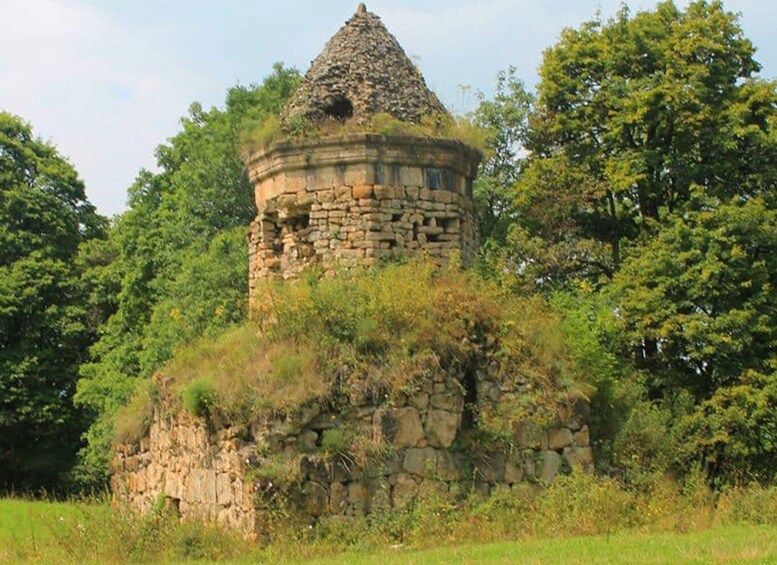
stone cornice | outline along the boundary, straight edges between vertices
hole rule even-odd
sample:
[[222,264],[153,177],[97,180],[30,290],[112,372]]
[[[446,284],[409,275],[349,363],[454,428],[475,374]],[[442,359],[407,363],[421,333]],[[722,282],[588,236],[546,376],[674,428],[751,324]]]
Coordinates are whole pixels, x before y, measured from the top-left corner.
[[359,133],[300,140],[282,140],[274,143],[265,149],[254,152],[246,159],[251,183],[256,184],[279,173],[321,168],[365,164],[379,164],[385,167],[396,165],[403,166],[447,168],[466,178],[474,178],[482,153],[458,140],[404,135],[384,135],[369,133]]

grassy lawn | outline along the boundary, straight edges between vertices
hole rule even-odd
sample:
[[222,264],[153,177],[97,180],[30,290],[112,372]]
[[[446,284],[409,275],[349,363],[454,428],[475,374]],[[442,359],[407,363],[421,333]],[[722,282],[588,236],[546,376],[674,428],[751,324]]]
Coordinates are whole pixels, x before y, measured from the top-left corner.
[[347,553],[333,558],[310,561],[319,564],[351,563],[356,564],[384,564],[511,563],[526,564],[545,563],[648,564],[681,563],[777,563],[777,526],[730,526],[691,533],[662,533],[646,534],[630,532],[611,536],[581,537],[553,540],[549,539],[485,544],[473,544],[416,551],[396,550],[370,554]]
[[91,515],[111,511],[107,505],[87,504],[68,502],[55,502],[33,501],[21,499],[0,499],[0,562],[12,559],[14,555],[14,547],[44,547],[51,542],[54,531],[58,523],[71,522],[77,520],[87,512]]
[[[541,539],[483,544],[472,543],[420,550],[400,547],[371,552],[349,551],[326,558],[293,560],[288,557],[308,555],[315,550],[310,547],[279,546],[264,550],[233,541],[242,546],[220,555],[244,556],[230,563],[268,562],[333,564],[348,563],[360,564],[457,563],[604,563],[621,564],[698,563],[777,563],[777,526],[728,525],[687,533],[662,533],[625,532],[608,536],[573,537],[558,539]],[[124,554],[108,541],[120,532],[112,532],[111,510],[107,504],[65,503],[4,499],[0,501],[0,563],[21,562],[31,559],[40,563],[120,562],[137,561],[139,556]],[[70,555],[66,548],[69,535],[74,534],[73,524],[91,524],[88,537],[97,536],[100,551]],[[331,555],[335,547],[331,546],[323,550]],[[165,544],[174,543],[171,538],[163,537]],[[168,558],[166,562],[177,562],[175,558]],[[213,543],[225,543],[214,538]]]

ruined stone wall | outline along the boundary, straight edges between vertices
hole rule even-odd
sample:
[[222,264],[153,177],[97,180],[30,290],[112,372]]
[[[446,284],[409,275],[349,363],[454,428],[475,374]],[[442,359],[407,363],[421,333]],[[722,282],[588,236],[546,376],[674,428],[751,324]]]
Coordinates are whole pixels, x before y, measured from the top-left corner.
[[373,265],[378,260],[421,251],[434,258],[443,259],[457,252],[465,264],[475,257],[478,241],[477,224],[472,197],[472,183],[481,154],[457,141],[359,134],[297,143],[280,144],[249,159],[249,173],[254,184],[258,214],[249,231],[249,293],[253,300],[257,280],[275,276],[283,278],[295,277],[306,265],[319,264],[327,271],[335,266]]
[[160,503],[171,505],[183,516],[194,516],[248,533],[255,529],[254,486],[246,480],[246,457],[256,450],[240,438],[242,434],[236,427],[212,432],[205,421],[191,416],[184,411],[166,415],[157,408],[148,435],[137,444],[119,446],[115,457],[112,490],[114,499],[128,504],[132,508],[143,513]]
[[[330,515],[356,516],[387,508],[404,508],[419,497],[432,493],[455,500],[473,491],[482,496],[526,482],[543,484],[571,468],[590,469],[593,463],[584,403],[574,403],[560,412],[557,421],[545,428],[528,422],[514,422],[512,449],[484,448],[476,432],[478,415],[524,392],[527,385],[518,380],[506,385],[489,376],[497,374],[494,366],[468,374],[437,373],[415,383],[406,393],[389,399],[353,391],[339,409],[311,404],[286,417],[255,422],[252,426],[209,431],[210,424],[181,412],[174,416],[165,416],[158,410],[149,435],[137,446],[122,446],[117,452],[113,482],[115,496],[143,512],[162,497],[178,507],[182,516],[201,516],[249,533],[261,535],[261,511],[283,502],[287,507],[310,519]],[[350,434],[351,440],[342,450],[327,448],[326,436],[334,429]],[[359,444],[367,447],[359,458]]]

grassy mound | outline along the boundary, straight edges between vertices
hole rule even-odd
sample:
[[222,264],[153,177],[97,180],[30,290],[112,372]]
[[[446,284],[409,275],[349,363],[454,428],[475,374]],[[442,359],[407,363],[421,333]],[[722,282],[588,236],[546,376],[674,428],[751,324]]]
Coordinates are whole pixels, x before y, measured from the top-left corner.
[[[518,380],[527,392],[499,410],[479,414],[479,426],[494,433],[509,432],[509,421],[518,417],[556,418],[556,407],[566,399],[584,394],[589,388],[569,355],[559,318],[543,299],[511,297],[474,273],[462,271],[454,266],[441,268],[422,259],[375,269],[344,272],[333,278],[322,278],[310,271],[297,282],[267,283],[256,294],[262,298],[252,320],[213,339],[203,339],[182,348],[156,378],[175,406],[227,423],[249,423],[269,416],[287,414],[315,402],[335,408],[367,397],[374,405],[389,405],[402,394],[412,394],[419,380],[430,375],[489,366],[499,366],[498,381]],[[136,424],[147,420],[147,413],[159,395],[142,389],[120,419],[134,424],[122,440],[143,429]]]

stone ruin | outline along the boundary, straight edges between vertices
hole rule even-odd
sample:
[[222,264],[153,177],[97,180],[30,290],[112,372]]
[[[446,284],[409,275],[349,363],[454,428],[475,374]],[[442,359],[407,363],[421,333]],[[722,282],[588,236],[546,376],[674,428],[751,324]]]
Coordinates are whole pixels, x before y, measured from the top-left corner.
[[[258,280],[270,277],[292,278],[308,265],[317,264],[330,271],[337,265],[344,267],[372,265],[383,259],[421,251],[441,261],[456,252],[466,264],[475,256],[478,234],[471,187],[481,156],[479,151],[458,141],[415,136],[356,133],[306,140],[286,140],[256,152],[247,158],[248,174],[254,186],[258,214],[249,229],[249,295],[253,304]],[[447,111],[427,87],[422,76],[377,16],[360,7],[314,61],[282,113],[283,122],[287,125],[300,118],[313,130],[328,123],[364,124],[380,113],[408,123],[418,123],[426,116],[448,116]]]
[[[186,516],[200,516],[254,535],[262,533],[262,509],[276,501],[278,478],[270,478],[265,471],[279,461],[293,462],[296,476],[284,494],[295,511],[314,520],[329,515],[359,515],[384,508],[403,508],[428,492],[453,497],[474,491],[483,496],[525,481],[540,483],[571,467],[590,468],[592,455],[586,421],[587,402],[571,399],[556,421],[542,427],[525,422],[514,422],[514,448],[509,453],[477,444],[476,413],[494,410],[527,391],[529,386],[518,378],[504,379],[484,340],[481,358],[468,367],[429,374],[412,391],[388,402],[352,390],[348,402],[336,408],[314,405],[301,408],[297,413],[247,425],[220,426],[176,408],[163,388],[163,403],[156,407],[149,433],[136,444],[118,446],[112,485],[115,497],[144,512],[163,498]],[[364,265],[408,253],[422,252],[441,261],[455,253],[466,263],[475,256],[478,236],[471,188],[481,154],[457,140],[351,133],[347,135],[280,141],[247,157],[247,164],[255,192],[258,214],[249,231],[249,290],[251,302],[257,300],[257,281],[266,278],[291,278],[314,263],[326,271]],[[326,46],[283,111],[282,120],[287,125],[300,117],[313,125],[331,120],[365,122],[380,112],[411,123],[445,109],[380,20],[362,6]],[[324,453],[321,447],[328,430],[347,428],[387,447],[384,453],[358,465],[345,454]]]
[[[587,421],[588,403],[574,397],[560,407],[557,421],[544,427],[527,421],[514,423],[513,449],[507,451],[480,445],[473,415],[492,410],[526,392],[528,383],[519,379],[508,382],[498,378],[499,365],[488,361],[488,345],[484,345],[478,367],[463,368],[459,371],[438,371],[417,383],[413,390],[387,403],[353,391],[344,409],[311,404],[288,416],[272,418],[246,426],[217,427],[211,422],[163,404],[157,407],[148,436],[135,445],[118,446],[112,485],[114,496],[129,503],[131,507],[146,512],[162,499],[177,508],[182,516],[198,516],[253,535],[261,535],[266,511],[275,503],[311,522],[327,516],[359,516],[389,508],[403,509],[429,494],[457,501],[473,491],[481,497],[522,484],[544,484],[571,468],[590,469],[593,464]],[[326,453],[321,442],[329,430],[349,428],[362,439],[383,443],[382,453],[361,464],[347,453]],[[288,474],[277,472],[279,461],[288,467]]]

